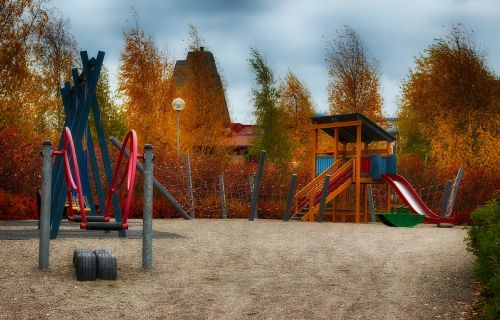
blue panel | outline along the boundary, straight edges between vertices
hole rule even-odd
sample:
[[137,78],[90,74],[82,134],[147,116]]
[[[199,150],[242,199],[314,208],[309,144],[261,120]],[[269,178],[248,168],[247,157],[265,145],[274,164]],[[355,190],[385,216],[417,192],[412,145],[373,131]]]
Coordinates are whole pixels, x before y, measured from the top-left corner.
[[392,156],[387,156],[385,160],[386,164],[386,174],[396,174],[397,172],[396,156],[394,155],[390,155]]
[[371,156],[370,172],[370,176],[374,179],[378,179],[381,177],[382,171],[382,161],[383,163],[381,156],[375,154]]
[[334,159],[333,155],[325,155],[323,156],[317,156],[316,161],[316,176],[320,175],[322,173],[329,167],[333,164],[334,160]]

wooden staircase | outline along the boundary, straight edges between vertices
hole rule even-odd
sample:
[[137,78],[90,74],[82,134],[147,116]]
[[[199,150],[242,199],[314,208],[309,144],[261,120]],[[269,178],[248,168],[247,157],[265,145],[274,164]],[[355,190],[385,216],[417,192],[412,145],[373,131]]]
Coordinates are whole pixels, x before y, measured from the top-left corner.
[[326,175],[330,175],[330,182],[328,186],[328,191],[326,199],[327,203],[331,201],[351,185],[354,181],[355,167],[354,159],[351,159],[342,164],[341,160],[339,159],[302,189],[295,195],[296,203],[294,216],[293,214],[290,220],[314,221],[315,215],[319,210],[323,185]]

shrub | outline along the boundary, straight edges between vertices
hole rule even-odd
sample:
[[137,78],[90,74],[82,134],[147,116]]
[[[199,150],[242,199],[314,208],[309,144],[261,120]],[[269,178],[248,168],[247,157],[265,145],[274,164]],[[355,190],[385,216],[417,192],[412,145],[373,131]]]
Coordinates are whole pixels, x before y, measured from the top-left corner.
[[469,229],[468,244],[468,249],[477,257],[475,265],[475,272],[477,277],[485,286],[484,294],[487,300],[484,307],[484,314],[486,319],[498,319],[500,316],[500,201],[499,194],[497,191],[497,198],[478,208],[471,215],[473,226]]
[[36,202],[36,196],[29,196],[22,194],[14,194],[4,190],[0,188],[0,220],[15,220],[17,219],[21,220],[26,219],[37,219],[38,217]]

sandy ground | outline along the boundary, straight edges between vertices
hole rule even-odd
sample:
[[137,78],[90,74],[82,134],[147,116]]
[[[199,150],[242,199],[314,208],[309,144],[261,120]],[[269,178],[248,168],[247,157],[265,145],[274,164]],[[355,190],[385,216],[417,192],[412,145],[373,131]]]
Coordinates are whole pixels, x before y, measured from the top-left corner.
[[[410,229],[371,225],[289,222],[262,220],[251,222],[244,220],[154,220],[154,230],[173,233],[181,236],[154,240],[154,271],[146,272],[141,270],[141,239],[58,239],[51,242],[50,271],[37,271],[38,240],[0,240],[0,319],[406,319],[461,319],[463,314],[461,303],[472,300],[474,279],[472,272],[473,256],[465,251],[464,238],[467,232],[460,228],[440,229],[430,225],[423,225]],[[118,259],[118,281],[77,282],[72,266],[72,252],[76,247],[111,248]],[[0,225],[0,233],[7,227]]]

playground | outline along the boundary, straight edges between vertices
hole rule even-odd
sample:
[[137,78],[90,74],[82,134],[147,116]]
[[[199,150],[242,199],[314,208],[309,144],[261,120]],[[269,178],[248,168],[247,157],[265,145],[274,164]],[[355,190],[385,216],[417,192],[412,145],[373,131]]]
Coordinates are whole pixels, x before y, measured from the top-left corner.
[[[129,236],[125,239],[114,237],[90,237],[78,229],[78,225],[62,224],[58,240],[51,242],[50,271],[39,271],[33,258],[38,254],[38,239],[18,240],[0,240],[1,269],[0,293],[0,319],[67,319],[74,318],[97,319],[398,319],[463,319],[463,302],[470,301],[473,294],[472,254],[466,253],[464,239],[466,231],[459,227],[448,229],[425,224],[412,228],[391,228],[381,224],[309,223],[260,220],[250,222],[244,219],[187,221],[177,220],[153,220],[153,230],[170,236],[154,238],[153,270],[146,272],[141,267],[141,239],[132,235],[142,229],[141,220],[129,220]],[[118,280],[82,282],[76,280],[70,256],[76,247],[111,248],[119,261]],[[28,230],[36,234],[36,220],[31,225],[0,222],[0,233]],[[65,236],[72,229],[79,238]]]
[[[210,318],[239,319],[249,317],[260,319],[314,318],[323,319],[365,318],[374,319],[444,318],[457,319],[463,317],[473,293],[472,255],[465,251],[466,230],[454,225],[453,208],[463,170],[446,182],[431,209],[405,178],[397,174],[392,135],[360,113],[314,117],[312,126],[314,139],[310,177],[297,184],[297,174],[291,174],[287,196],[276,199],[267,192],[265,180],[266,151],[262,149],[253,175],[241,174],[249,182],[237,199],[248,214],[248,219],[234,219],[232,185],[225,186],[223,174],[217,177],[217,188],[211,188],[221,220],[204,220],[195,214],[206,205],[194,205],[201,193],[194,191],[189,165],[189,155],[185,156],[187,202],[181,203],[168,190],[183,190],[182,184],[165,187],[154,175],[154,148],[149,144],[139,147],[137,133],[131,128],[122,141],[104,134],[95,88],[104,56],[102,51],[94,59],[81,52],[83,71],[73,69],[73,85],[67,82],[61,90],[66,116],[64,129],[58,145],[46,140],[42,145],[41,186],[38,196],[39,221],[1,222],[2,259],[0,269],[10,271],[2,276],[1,292],[5,293],[0,314],[16,318],[92,318],[99,319]],[[180,219],[153,221],[154,190],[176,210]],[[281,220],[258,220],[265,217],[264,203],[278,200],[280,205],[273,209],[284,213]],[[134,193],[141,193],[142,220],[129,219]],[[107,138],[119,151],[113,168]],[[38,270],[33,266],[38,246]],[[142,188],[135,188],[135,179],[142,180]]]

